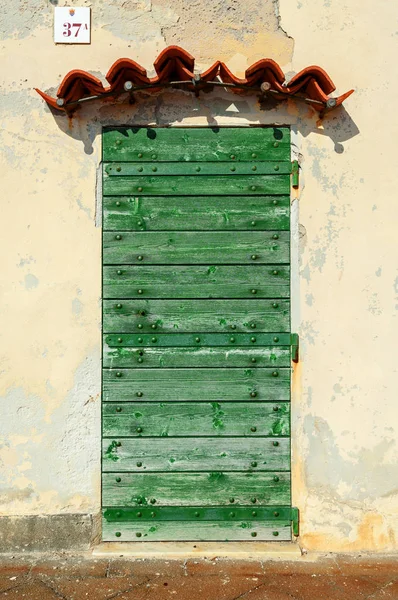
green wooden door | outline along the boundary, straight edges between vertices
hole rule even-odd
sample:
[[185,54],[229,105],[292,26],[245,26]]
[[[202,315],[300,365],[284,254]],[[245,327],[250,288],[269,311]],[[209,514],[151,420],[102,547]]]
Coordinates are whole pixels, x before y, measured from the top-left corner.
[[291,351],[290,320],[290,132],[288,128],[122,128],[105,130],[103,137],[103,517],[103,539],[124,541],[199,540],[291,540],[290,449],[290,407]]

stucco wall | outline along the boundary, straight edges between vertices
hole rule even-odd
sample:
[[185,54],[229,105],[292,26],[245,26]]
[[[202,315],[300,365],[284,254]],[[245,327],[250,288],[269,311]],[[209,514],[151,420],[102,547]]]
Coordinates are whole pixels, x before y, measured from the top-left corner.
[[[91,46],[55,46],[52,41],[52,2],[11,0],[0,17],[1,129],[1,230],[0,396],[0,515],[97,514],[100,503],[100,366],[101,226],[97,203],[101,126],[116,124],[226,124],[275,123],[292,125],[294,150],[301,157],[301,190],[292,203],[294,245],[293,268],[293,321],[301,341],[301,361],[294,374],[293,415],[293,496],[301,512],[301,545],[310,550],[396,550],[398,530],[397,410],[395,372],[395,322],[398,281],[396,270],[395,167],[396,120],[392,108],[398,85],[394,77],[398,34],[395,27],[398,9],[392,1],[349,0],[216,1],[150,0],[70,2],[93,7],[93,29]],[[260,57],[272,57],[290,74],[315,63],[328,70],[342,93],[354,86],[356,92],[345,105],[322,122],[311,108],[292,102],[261,112],[254,97],[236,96],[217,90],[198,99],[180,91],[163,92],[131,107],[127,103],[86,105],[73,119],[51,113],[32,87],[54,92],[66,71],[78,67],[102,76],[117,57],[131,57],[151,70],[155,57],[167,44],[179,44],[195,55],[199,70],[221,58],[238,74]]]

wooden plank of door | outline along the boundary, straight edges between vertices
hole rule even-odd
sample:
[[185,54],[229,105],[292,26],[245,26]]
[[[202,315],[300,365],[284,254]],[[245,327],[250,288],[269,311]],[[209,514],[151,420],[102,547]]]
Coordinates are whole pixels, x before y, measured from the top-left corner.
[[[286,438],[250,437],[226,437],[170,438],[166,437],[150,438],[135,437],[119,439],[103,438],[102,455],[102,464],[104,472],[177,472],[193,471],[198,472],[207,472],[211,470],[228,471],[288,471],[290,467],[290,440]],[[145,422],[139,429],[145,430]]]
[[288,298],[290,294],[290,267],[285,265],[243,265],[157,266],[156,268],[143,266],[117,265],[103,267],[103,294],[104,298],[179,298],[251,298],[255,297],[264,298]]
[[217,127],[205,128],[166,128],[133,127],[123,128],[105,129],[103,135],[103,161],[140,161],[144,162],[167,161],[224,161],[283,160],[290,161],[290,131],[289,127],[255,128],[244,127],[240,128]]
[[255,161],[254,159],[250,162],[238,162],[234,161],[222,162],[161,162],[157,163],[127,162],[111,162],[103,164],[103,172],[104,176],[115,177],[136,176],[141,177],[148,177],[167,176],[171,177],[192,175],[200,178],[207,175],[229,176],[234,177],[241,175],[263,175],[286,174],[290,175],[292,171],[292,165],[291,161]]
[[[218,505],[225,506],[246,505],[253,506],[290,504],[291,500],[290,487],[290,473],[284,472],[234,473],[212,471],[207,473],[103,473],[103,505],[108,507],[117,506],[155,506],[207,506]],[[274,481],[277,476],[279,481]]]
[[290,404],[285,402],[266,403],[256,402],[207,402],[185,403],[172,402],[162,403],[151,403],[136,402],[132,403],[103,403],[103,437],[124,437],[129,436],[158,437],[243,436],[255,437],[262,436],[290,436]]
[[264,401],[290,401],[290,368],[208,369],[202,369],[103,369],[103,401],[119,402],[139,400],[150,401],[243,401],[253,399]]
[[[142,298],[135,300],[103,300],[103,333],[131,333],[142,334],[150,332],[151,334],[164,333],[204,332],[214,333],[219,332],[231,334],[240,332],[251,333],[250,339],[253,346],[262,341],[256,339],[259,332],[290,332],[290,301],[285,299],[277,299],[257,300],[254,295],[250,300],[229,299],[219,300],[215,299],[211,301],[198,299],[164,300],[149,300]],[[145,337],[137,336],[141,338],[143,343]],[[256,327],[252,328],[253,323]]]
[[103,237],[103,265],[122,264],[145,264],[163,265],[174,264],[178,265],[191,264],[270,264],[289,263],[290,255],[290,232],[236,232],[232,235],[228,232],[125,232],[121,231],[116,233],[104,232]]
[[[103,366],[117,368],[176,368],[180,367],[193,368],[208,367],[212,368],[247,367],[288,367],[290,363],[290,347],[251,347],[250,349],[245,346],[229,348],[213,347],[205,347],[202,342],[200,347],[192,348],[186,347],[145,347],[141,346],[133,347],[110,347],[104,343],[103,352]],[[230,340],[236,338],[231,335]],[[157,337],[150,338],[157,341]]]
[[251,231],[272,230],[277,233],[281,230],[288,231],[290,226],[290,197],[286,196],[225,196],[155,197],[123,197],[103,196],[103,230],[164,231],[186,230],[193,231],[224,231],[246,230]]

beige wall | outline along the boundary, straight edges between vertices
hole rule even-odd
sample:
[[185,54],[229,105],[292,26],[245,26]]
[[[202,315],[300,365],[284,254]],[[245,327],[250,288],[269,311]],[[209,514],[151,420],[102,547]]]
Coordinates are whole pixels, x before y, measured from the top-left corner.
[[[299,198],[292,201],[294,247],[293,320],[301,341],[301,362],[294,375],[293,422],[294,503],[301,509],[301,545],[310,550],[390,550],[398,547],[398,489],[397,448],[398,406],[395,379],[397,275],[396,270],[395,119],[397,31],[398,8],[391,0],[341,0],[217,1],[149,0],[120,2],[76,1],[70,4],[91,6],[94,15],[91,46],[55,46],[52,42],[52,5],[38,0],[11,0],[0,24],[1,122],[1,221],[0,410],[0,515],[97,513],[100,501],[100,267],[101,227],[96,205],[101,126],[116,124],[223,124],[276,123],[292,125],[294,152],[299,154],[302,168]],[[353,87],[357,90],[343,108],[320,122],[312,109],[292,102],[269,111],[259,111],[254,98],[234,95],[218,90],[198,100],[181,90],[159,93],[131,107],[124,103],[87,105],[71,120],[62,115],[53,115],[32,88],[54,92],[68,69],[81,68],[103,76],[116,58],[131,57],[151,70],[155,57],[167,44],[180,44],[196,56],[199,70],[222,58],[238,74],[260,57],[274,57],[289,75],[313,63],[325,68],[338,85],[340,94]]]

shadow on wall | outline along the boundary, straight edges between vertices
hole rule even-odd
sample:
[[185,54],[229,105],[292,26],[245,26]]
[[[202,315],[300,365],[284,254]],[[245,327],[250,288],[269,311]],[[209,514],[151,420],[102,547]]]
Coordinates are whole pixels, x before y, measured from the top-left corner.
[[74,139],[83,143],[85,154],[93,154],[96,137],[101,134],[103,126],[147,126],[162,127],[181,124],[188,126],[257,125],[289,125],[304,137],[313,134],[329,137],[333,141],[335,153],[344,153],[343,143],[359,134],[359,129],[343,105],[328,113],[321,119],[318,112],[307,104],[290,99],[281,101],[270,100],[262,103],[253,95],[237,96],[223,90],[196,97],[191,93],[180,90],[164,90],[156,94],[136,94],[136,100],[132,105],[126,96],[113,100],[84,103],[70,116],[48,107],[44,109],[51,113],[57,125],[62,132]]

